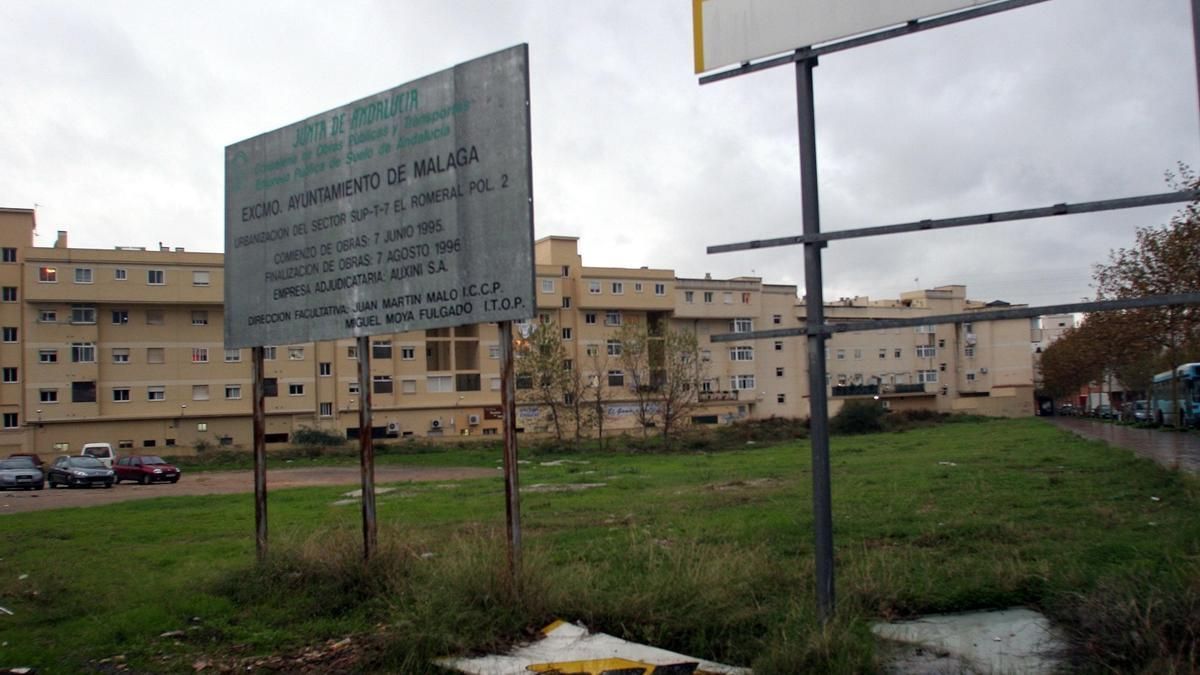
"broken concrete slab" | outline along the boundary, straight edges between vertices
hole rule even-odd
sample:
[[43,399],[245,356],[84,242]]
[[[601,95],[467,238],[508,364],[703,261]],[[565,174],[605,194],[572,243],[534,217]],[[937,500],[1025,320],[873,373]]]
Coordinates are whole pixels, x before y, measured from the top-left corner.
[[944,672],[993,674],[1014,673],[1037,675],[1054,673],[1061,665],[1061,656],[1065,646],[1055,632],[1048,619],[1038,612],[1025,608],[1011,608],[1004,610],[927,616],[916,620],[877,624],[872,627],[873,634],[885,639],[913,645],[915,649],[901,650],[889,671],[895,673],[940,673]]

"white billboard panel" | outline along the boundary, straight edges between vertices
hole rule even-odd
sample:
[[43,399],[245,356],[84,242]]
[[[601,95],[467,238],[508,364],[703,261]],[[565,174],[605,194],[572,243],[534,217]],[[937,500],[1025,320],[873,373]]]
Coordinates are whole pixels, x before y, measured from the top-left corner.
[[997,0],[693,0],[693,23],[695,43],[695,72],[699,73],[804,47],[873,31],[914,20],[975,6],[990,4]]
[[527,46],[520,45],[393,88],[226,148],[225,343],[227,348],[286,344],[527,318],[534,312],[533,230]]

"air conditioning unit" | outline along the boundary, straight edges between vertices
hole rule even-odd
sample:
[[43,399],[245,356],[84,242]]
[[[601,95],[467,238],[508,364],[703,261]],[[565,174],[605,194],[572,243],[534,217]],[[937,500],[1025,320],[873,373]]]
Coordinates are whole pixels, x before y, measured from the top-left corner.
[[982,374],[987,374],[988,372],[988,368],[984,367],[985,368],[980,368],[979,372]]
[[468,416],[468,423],[473,426],[480,424],[480,419],[479,415],[473,414]]
[[398,434],[400,431],[400,427],[399,423],[394,421],[388,422],[386,427],[387,433],[392,434]]
[[431,429],[437,429],[441,428],[442,424],[441,419],[433,419],[430,423]]

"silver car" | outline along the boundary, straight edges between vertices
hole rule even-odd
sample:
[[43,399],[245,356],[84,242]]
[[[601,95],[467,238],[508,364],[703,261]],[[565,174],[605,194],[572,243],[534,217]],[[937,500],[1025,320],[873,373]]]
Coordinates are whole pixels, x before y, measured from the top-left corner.
[[45,484],[44,475],[31,458],[22,457],[0,460],[0,489],[28,489],[42,490]]

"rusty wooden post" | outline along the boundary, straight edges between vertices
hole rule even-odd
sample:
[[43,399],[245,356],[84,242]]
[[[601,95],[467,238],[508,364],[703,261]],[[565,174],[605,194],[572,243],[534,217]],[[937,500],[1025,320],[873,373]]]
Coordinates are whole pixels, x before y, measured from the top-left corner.
[[268,552],[268,525],[265,438],[265,404],[264,351],[262,345],[251,348],[252,360],[252,432],[254,467],[256,546],[257,561],[264,562]]
[[370,370],[370,340],[368,336],[358,336],[357,341],[359,394],[360,405],[359,414],[359,441],[360,451],[363,533],[363,560],[370,560],[374,555],[377,548],[377,528],[374,481],[374,453],[372,427],[372,384]]
[[508,551],[509,572],[515,595],[520,596],[521,536],[516,419],[514,365],[512,321],[504,321],[499,323],[501,354],[501,395],[503,412],[504,440],[503,463],[505,482]]

